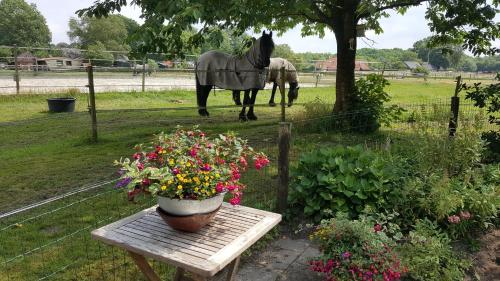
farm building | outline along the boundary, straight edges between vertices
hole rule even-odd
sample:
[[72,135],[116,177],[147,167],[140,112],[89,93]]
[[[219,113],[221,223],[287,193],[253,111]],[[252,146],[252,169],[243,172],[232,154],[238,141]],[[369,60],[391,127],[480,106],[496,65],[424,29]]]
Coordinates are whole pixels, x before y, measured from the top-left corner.
[[[317,70],[328,71],[336,71],[337,69],[337,57],[332,57],[328,59],[328,60],[316,62],[315,67]],[[364,61],[360,61],[356,60],[355,63],[355,71],[366,71],[370,70],[368,63]]]
[[421,64],[419,62],[415,61],[404,61],[404,63],[407,67],[407,68],[411,70],[415,70],[417,67],[421,67]]
[[82,59],[80,58],[72,59],[74,58],[62,57],[49,57],[47,58],[42,58],[37,60],[38,64],[40,68],[48,70],[61,69],[71,69],[78,68],[82,67]]
[[[19,68],[22,69],[29,70],[33,69],[37,62],[37,60],[35,56],[29,52],[25,52],[20,54],[17,56],[17,63]],[[14,64],[13,62],[10,64]]]

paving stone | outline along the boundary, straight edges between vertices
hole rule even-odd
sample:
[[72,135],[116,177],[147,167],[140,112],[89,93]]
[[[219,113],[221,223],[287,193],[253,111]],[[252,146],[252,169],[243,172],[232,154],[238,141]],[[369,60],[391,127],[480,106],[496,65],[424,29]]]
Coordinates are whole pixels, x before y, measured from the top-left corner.
[[309,246],[299,257],[296,261],[297,263],[305,265],[308,265],[310,260],[313,258],[317,257],[321,254],[320,253],[319,249],[314,246]]
[[323,276],[316,272],[309,270],[307,266],[301,264],[295,263],[290,266],[289,270],[286,271],[278,276],[278,280],[277,278],[276,281],[320,281],[324,280]]
[[278,277],[280,275],[281,271],[275,270],[269,268],[252,266],[246,266],[242,268],[241,268],[238,273],[236,277],[236,281],[275,281]]
[[267,268],[282,270],[287,269],[290,264],[291,264],[300,256],[301,252],[297,251],[289,250],[278,248],[273,248],[273,250],[264,252],[256,258],[256,263]]
[[298,251],[302,252],[303,251],[307,248],[309,247],[310,243],[308,240],[302,239],[291,239],[287,237],[284,237],[272,243],[272,245],[278,247],[289,250]]

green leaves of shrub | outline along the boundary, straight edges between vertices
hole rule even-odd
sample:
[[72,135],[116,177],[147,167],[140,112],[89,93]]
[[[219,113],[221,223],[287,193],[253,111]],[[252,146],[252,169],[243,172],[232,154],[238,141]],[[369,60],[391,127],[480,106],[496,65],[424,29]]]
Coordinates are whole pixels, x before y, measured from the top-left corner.
[[360,146],[352,147],[342,147],[338,146],[333,148],[322,148],[307,154],[303,154],[299,161],[297,168],[292,170],[292,181],[290,197],[290,203],[302,206],[305,215],[313,218],[317,221],[326,218],[339,211],[346,212],[355,217],[366,208],[377,210],[386,206],[392,191],[400,181],[393,157],[375,153]]

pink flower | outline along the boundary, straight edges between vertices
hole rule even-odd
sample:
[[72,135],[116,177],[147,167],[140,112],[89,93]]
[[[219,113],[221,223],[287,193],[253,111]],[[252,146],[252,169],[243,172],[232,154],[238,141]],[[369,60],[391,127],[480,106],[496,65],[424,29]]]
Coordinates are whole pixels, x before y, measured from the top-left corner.
[[206,171],[210,171],[211,169],[210,165],[207,163],[203,165],[202,170]]
[[176,168],[175,167],[172,171],[173,174],[175,175],[179,174],[179,170]]
[[142,182],[143,185],[148,186],[151,184],[150,180],[146,178],[147,179],[143,179]]
[[342,258],[347,259],[348,259],[353,255],[348,251],[343,253],[342,254]]
[[264,156],[257,156],[255,159],[255,167],[258,171],[259,170],[264,167],[268,165],[269,164],[269,160]]
[[219,193],[223,192],[224,188],[224,184],[220,182],[219,181],[216,185],[216,189],[217,193]]
[[238,197],[234,197],[229,200],[229,203],[232,205],[239,205],[241,201],[241,197],[239,195]]
[[453,215],[448,217],[448,221],[453,224],[456,224],[460,223],[460,217],[456,215]]
[[227,186],[227,189],[230,191],[232,191],[238,188],[238,186],[233,184],[231,184]]
[[147,154],[147,158],[150,160],[156,160],[158,156],[157,153],[153,152],[151,152]]
[[133,156],[134,159],[137,160],[141,158],[142,154],[140,153],[134,153]]
[[136,166],[139,170],[140,171],[144,169],[144,164],[140,162],[138,162]]
[[197,155],[197,150],[194,148],[193,147],[190,151],[190,155],[193,157],[196,157]]
[[243,157],[240,157],[239,162],[242,167],[247,167],[248,165],[247,161],[246,161],[245,157],[241,156]]
[[382,226],[379,224],[375,224],[374,227],[374,231],[377,232],[381,231],[382,230]]
[[466,211],[461,211],[459,214],[460,218],[463,220],[468,220],[472,217],[471,216],[470,212]]

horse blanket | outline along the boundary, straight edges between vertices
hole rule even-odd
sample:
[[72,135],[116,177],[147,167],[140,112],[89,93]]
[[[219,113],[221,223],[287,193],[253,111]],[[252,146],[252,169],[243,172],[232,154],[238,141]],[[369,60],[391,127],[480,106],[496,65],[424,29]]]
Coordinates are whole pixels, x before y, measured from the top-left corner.
[[286,77],[285,81],[289,83],[298,83],[298,79],[297,72],[295,68],[288,60],[281,58],[271,58],[270,61],[268,78],[267,82],[272,83],[274,82],[279,83],[281,79],[280,70],[284,65],[285,68]]
[[196,70],[197,79],[200,85],[214,85],[220,88],[231,90],[264,89],[267,76],[267,68],[260,69],[256,67],[262,59],[261,56],[259,38],[252,46],[244,56],[234,56],[218,51],[209,51],[201,55],[197,61]]

